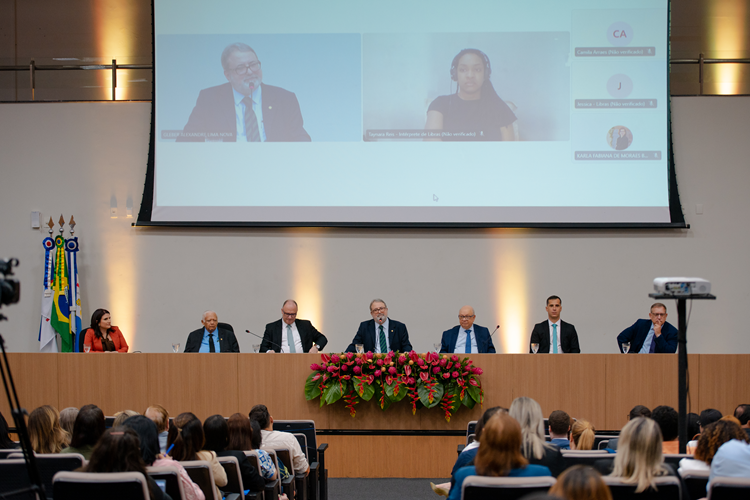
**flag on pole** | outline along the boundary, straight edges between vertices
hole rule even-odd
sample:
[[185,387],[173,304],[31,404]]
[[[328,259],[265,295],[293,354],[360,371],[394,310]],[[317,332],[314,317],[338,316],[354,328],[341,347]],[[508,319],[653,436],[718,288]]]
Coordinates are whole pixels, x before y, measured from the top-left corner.
[[82,326],[80,294],[80,290],[78,278],[77,255],[79,248],[77,237],[71,237],[66,242],[66,250],[68,258],[69,276],[69,285],[68,303],[70,304],[69,321],[71,338],[73,342],[73,352],[80,352],[80,342],[79,338],[81,333]]
[[49,236],[42,241],[45,250],[44,287],[41,306],[41,316],[39,332],[39,348],[40,352],[58,352],[58,348],[56,338],[56,332],[51,324],[51,313],[53,305],[53,285],[54,281],[53,277],[54,273],[53,250],[55,247],[55,242]]
[[65,251],[65,239],[60,235],[55,238],[56,257],[55,258],[53,290],[53,304],[50,316],[50,322],[55,331],[61,336],[61,352],[73,352],[73,341],[71,334],[69,315],[68,292],[69,285],[68,280],[68,272]]

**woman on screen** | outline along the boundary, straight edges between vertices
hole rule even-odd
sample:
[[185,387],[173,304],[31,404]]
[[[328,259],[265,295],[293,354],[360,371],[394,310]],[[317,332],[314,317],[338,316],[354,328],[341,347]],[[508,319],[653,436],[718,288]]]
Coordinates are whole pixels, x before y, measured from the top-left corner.
[[627,131],[625,127],[621,127],[618,132],[618,136],[616,139],[615,150],[625,150],[630,144],[629,138],[627,136]]
[[122,333],[117,326],[112,326],[110,312],[104,309],[97,309],[92,315],[90,328],[86,330],[84,341],[84,352],[117,352],[126,353],[129,347]]
[[425,130],[444,131],[440,140],[467,141],[509,141],[516,140],[513,124],[517,119],[510,107],[499,97],[490,80],[491,64],[486,54],[480,50],[469,48],[461,51],[454,57],[450,70],[451,79],[457,83],[457,90],[455,94],[439,96],[429,105]]

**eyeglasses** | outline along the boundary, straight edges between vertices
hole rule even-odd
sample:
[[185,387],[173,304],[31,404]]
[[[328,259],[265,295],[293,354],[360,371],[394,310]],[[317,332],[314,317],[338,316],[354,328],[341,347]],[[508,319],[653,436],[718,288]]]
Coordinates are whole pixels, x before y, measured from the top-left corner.
[[371,309],[371,313],[378,313],[386,311],[388,309],[385,307],[379,307],[381,308]]
[[282,311],[284,316],[293,317],[294,317],[298,314],[296,312],[294,313],[290,313],[284,312]]
[[461,320],[469,320],[475,317],[475,315],[460,315],[457,317]]
[[654,316],[659,317],[663,317],[667,315],[667,313],[650,313]]
[[249,70],[254,73],[258,71],[261,67],[260,61],[255,61],[249,64],[241,65],[237,66],[234,70],[238,75],[243,75],[247,74]]

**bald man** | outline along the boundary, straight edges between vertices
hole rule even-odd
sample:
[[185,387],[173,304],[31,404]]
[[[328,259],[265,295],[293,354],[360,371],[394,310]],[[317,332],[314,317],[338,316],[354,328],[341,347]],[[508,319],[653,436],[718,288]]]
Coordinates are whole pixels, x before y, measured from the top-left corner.
[[266,325],[260,351],[270,353],[276,352],[291,353],[316,353],[322,350],[327,343],[327,338],[314,327],[310,321],[297,318],[298,306],[295,300],[287,299],[283,304],[281,310],[282,318]]
[[442,336],[440,353],[496,353],[488,328],[473,324],[476,318],[473,307],[467,305],[461,308],[458,315],[460,325],[458,325],[449,330],[443,332]]
[[203,313],[201,322],[204,328],[193,331],[189,334],[184,351],[186,353],[239,353],[240,351],[237,340],[233,331],[225,329],[218,328],[218,319],[217,314],[213,311],[207,311]]

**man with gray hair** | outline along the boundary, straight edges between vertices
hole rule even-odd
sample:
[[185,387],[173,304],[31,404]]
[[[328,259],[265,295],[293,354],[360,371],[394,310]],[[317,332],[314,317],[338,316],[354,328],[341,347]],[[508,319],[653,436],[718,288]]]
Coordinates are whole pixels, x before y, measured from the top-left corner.
[[203,328],[195,330],[189,334],[184,351],[186,353],[239,353],[240,351],[237,340],[233,331],[229,329],[218,328],[218,318],[216,312],[208,310],[204,312],[201,321]]
[[226,47],[221,56],[223,73],[228,83],[201,90],[195,106],[181,135],[177,138],[177,142],[308,142],[312,140],[303,127],[303,120],[299,104],[295,94],[281,88],[263,83],[263,73],[260,61],[255,51],[246,44],[237,42]]
[[406,325],[400,322],[388,318],[388,307],[382,299],[374,299],[370,304],[370,313],[373,319],[362,322],[352,342],[345,352],[356,352],[356,345],[363,344],[364,352],[387,353],[391,351],[408,352],[412,350]]

